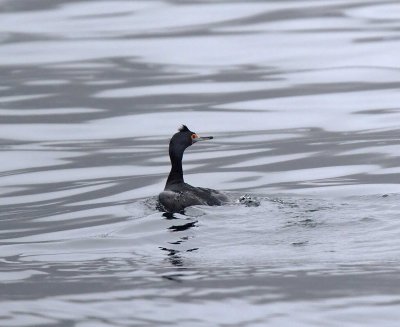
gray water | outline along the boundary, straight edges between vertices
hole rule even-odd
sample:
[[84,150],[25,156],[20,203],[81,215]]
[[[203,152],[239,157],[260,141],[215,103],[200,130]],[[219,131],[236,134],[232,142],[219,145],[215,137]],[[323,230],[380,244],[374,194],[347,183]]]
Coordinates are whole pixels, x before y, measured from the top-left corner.
[[[0,326],[8,326],[356,326],[397,326],[400,318],[400,175],[399,160],[400,104],[400,5],[398,1],[327,0],[323,1],[130,1],[0,0],[0,250]],[[233,202],[223,207],[191,207],[182,214],[166,214],[156,210],[156,196],[163,188],[169,169],[168,140],[182,122],[200,135],[213,135],[215,140],[188,148],[184,158],[185,179],[188,183],[227,191]],[[246,192],[261,202],[259,207],[247,207],[235,201]]]

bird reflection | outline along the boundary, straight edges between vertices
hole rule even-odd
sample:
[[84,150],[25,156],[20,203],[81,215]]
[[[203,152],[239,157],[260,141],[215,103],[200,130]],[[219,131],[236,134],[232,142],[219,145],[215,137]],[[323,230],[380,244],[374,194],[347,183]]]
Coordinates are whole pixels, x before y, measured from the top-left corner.
[[180,225],[174,225],[168,228],[170,230],[174,232],[183,231],[187,230],[193,227],[195,227],[198,222],[199,221],[195,221]]
[[183,261],[180,255],[180,251],[179,250],[171,249],[164,247],[159,247],[162,251],[166,251],[167,252],[168,260],[173,266],[182,267],[183,265]]
[[[168,247],[164,246],[160,246],[159,249],[166,252],[168,261],[174,266],[181,267],[184,265],[182,256],[182,252],[192,252],[197,250],[200,248],[182,249],[182,250],[178,248],[191,238],[191,236],[187,235],[187,231],[194,227],[197,227],[198,221],[190,221],[191,218],[186,216],[180,217],[178,216],[181,214],[165,212],[162,214],[162,218],[169,221],[173,221],[173,224],[167,227],[168,232],[176,233],[176,235],[180,237],[177,240],[168,242],[171,246],[175,246],[175,248]],[[182,221],[181,225],[178,221]]]
[[174,214],[175,213],[165,212],[161,215],[167,220],[170,220],[179,219],[181,218],[177,218]]

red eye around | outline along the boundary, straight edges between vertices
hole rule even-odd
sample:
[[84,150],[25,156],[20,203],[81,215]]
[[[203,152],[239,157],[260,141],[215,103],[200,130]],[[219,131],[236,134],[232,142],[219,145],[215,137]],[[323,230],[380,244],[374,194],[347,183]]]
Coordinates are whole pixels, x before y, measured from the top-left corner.
[[193,139],[198,138],[197,134],[192,134],[191,137]]

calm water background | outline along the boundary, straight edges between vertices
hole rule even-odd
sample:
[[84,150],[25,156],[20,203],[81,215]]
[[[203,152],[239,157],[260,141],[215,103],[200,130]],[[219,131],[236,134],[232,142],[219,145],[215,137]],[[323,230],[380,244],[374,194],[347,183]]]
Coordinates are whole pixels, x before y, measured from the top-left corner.
[[[339,0],[312,1],[126,1],[0,0],[0,247],[0,326],[311,326],[398,326],[400,315],[400,194],[399,139],[400,125],[400,2]],[[234,203],[224,207],[197,207],[188,209],[185,214],[167,215],[155,210],[155,197],[163,188],[169,168],[167,149],[169,139],[182,122],[200,134],[216,136],[212,142],[195,145],[186,152],[184,163],[187,183],[228,191],[233,200],[248,192],[262,201],[260,207],[247,207]]]

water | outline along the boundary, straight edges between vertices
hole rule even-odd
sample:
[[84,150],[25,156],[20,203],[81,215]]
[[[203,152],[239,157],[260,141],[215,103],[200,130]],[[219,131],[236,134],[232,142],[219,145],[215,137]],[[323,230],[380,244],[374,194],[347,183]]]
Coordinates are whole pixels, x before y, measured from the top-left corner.
[[[399,49],[400,5],[395,1],[186,1],[45,1],[1,0],[0,5],[0,149],[0,243],[0,326],[293,326],[397,326],[399,319],[400,224],[398,220],[400,189],[399,167],[400,69]],[[156,210],[156,196],[163,188],[169,168],[167,149],[169,138],[183,122],[200,135],[213,135],[215,140],[188,148],[183,162],[187,183],[228,191],[233,203],[223,207],[192,207],[183,214],[166,214]],[[261,201],[260,207],[248,207],[234,202],[246,192]]]

